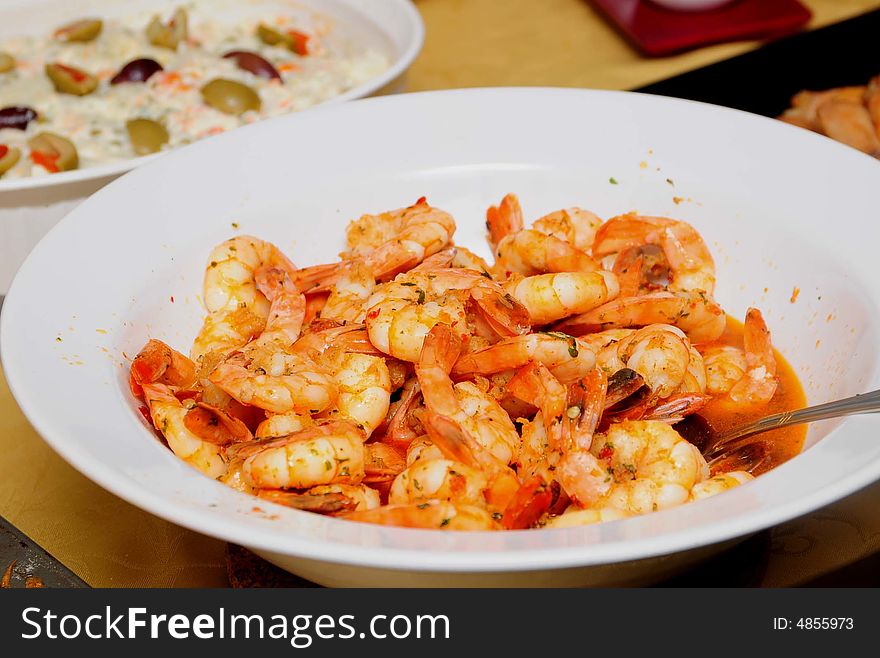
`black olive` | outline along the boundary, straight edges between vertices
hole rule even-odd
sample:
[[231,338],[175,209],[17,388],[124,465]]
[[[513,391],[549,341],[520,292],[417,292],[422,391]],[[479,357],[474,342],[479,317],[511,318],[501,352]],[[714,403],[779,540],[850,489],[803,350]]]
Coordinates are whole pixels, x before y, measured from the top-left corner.
[[22,130],[26,129],[30,121],[35,120],[38,116],[37,112],[31,108],[26,106],[11,106],[0,109],[0,128],[10,128]]
[[164,69],[156,60],[148,58],[140,58],[131,61],[124,65],[122,69],[111,79],[110,84],[114,85],[122,83],[141,83],[147,81],[152,75]]

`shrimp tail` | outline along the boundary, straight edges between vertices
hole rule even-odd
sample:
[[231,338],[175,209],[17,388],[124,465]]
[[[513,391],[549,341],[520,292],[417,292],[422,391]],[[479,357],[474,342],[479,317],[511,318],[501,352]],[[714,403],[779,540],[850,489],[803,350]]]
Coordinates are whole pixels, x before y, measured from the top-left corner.
[[502,525],[506,530],[531,528],[551,507],[555,498],[552,488],[544,480],[540,475],[535,475],[528,478],[515,493],[503,512]]

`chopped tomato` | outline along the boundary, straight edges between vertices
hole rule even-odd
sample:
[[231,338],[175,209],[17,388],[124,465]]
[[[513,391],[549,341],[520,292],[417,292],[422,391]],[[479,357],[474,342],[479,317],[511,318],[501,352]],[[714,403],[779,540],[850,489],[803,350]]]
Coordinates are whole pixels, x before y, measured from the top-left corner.
[[9,151],[9,149],[6,145],[0,144],[0,158],[2,158],[6,156]]
[[30,157],[34,163],[42,167],[51,173],[56,173],[60,171],[57,162],[60,156],[60,153],[49,153],[38,151],[31,151]]
[[293,50],[297,55],[305,56],[309,54],[308,42],[310,38],[307,34],[294,30],[289,30],[288,35],[293,39]]

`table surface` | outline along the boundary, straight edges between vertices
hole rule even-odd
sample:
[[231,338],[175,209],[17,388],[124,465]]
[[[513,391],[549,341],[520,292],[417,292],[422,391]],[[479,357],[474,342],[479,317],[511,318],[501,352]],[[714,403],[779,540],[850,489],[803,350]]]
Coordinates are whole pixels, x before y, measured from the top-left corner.
[[[409,73],[408,88],[413,91],[474,86],[529,85],[631,89],[753,49],[756,43],[722,44],[663,59],[643,59],[583,0],[415,0],[427,26],[426,46]],[[93,586],[226,586],[225,543],[167,523],[111,495],[73,470],[40,439],[17,407],[0,372],[0,513]],[[755,585],[790,586],[810,581],[880,550],[880,485],[875,485],[831,506],[771,530],[765,538]],[[815,15],[809,28],[822,26],[880,7],[880,0],[805,0]],[[746,551],[741,559],[752,560],[755,553]]]

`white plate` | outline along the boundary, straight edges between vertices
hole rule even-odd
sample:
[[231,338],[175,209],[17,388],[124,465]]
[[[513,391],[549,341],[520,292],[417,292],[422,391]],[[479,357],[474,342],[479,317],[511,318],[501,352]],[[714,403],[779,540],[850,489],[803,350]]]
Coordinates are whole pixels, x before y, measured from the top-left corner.
[[[230,23],[260,15],[268,10],[279,13],[289,5],[306,6],[334,19],[338,32],[354,43],[360,43],[387,53],[390,64],[383,73],[318,106],[403,90],[405,73],[421,49],[424,37],[424,26],[417,10],[410,0],[219,0],[214,1],[219,10],[214,20]],[[154,159],[158,155],[149,155],[46,176],[0,180],[0,295],[5,293],[17,268],[42,235],[67,212],[89,195],[121,174]],[[147,16],[160,12],[168,13],[181,4],[179,0],[130,0],[124,3],[101,0],[0,0],[0,41],[20,34],[42,34],[68,21],[84,16],[109,16],[127,18],[143,13]]]
[[[203,315],[197,297],[209,248],[239,230],[275,241],[301,266],[333,259],[342,246],[345,222],[360,213],[402,206],[425,194],[433,204],[452,211],[459,224],[456,240],[485,253],[483,209],[509,191],[518,192],[528,216],[579,203],[605,216],[634,209],[691,221],[706,238],[718,262],[718,300],[737,317],[752,303],[763,308],[777,345],[789,358],[814,403],[878,387],[878,279],[874,268],[880,231],[874,217],[880,172],[877,161],[812,133],[760,117],[708,105],[629,93],[541,89],[501,89],[440,92],[372,99],[259,123],[182,149],[118,179],[74,210],[38,245],[17,276],[2,313],[2,360],[14,395],[35,428],[69,462],[99,484],[136,505],[191,529],[248,546],[296,573],[325,584],[609,584],[657,578],[736,539],[834,501],[880,477],[880,441],[876,441],[877,419],[866,417],[817,424],[809,430],[807,452],[751,483],[712,499],[634,519],[575,529],[497,533],[446,533],[362,525],[260,503],[196,473],[159,444],[144,425],[127,390],[124,354],[133,355],[150,336],[187,350]],[[294,142],[307,157],[289,159],[274,144]]]

